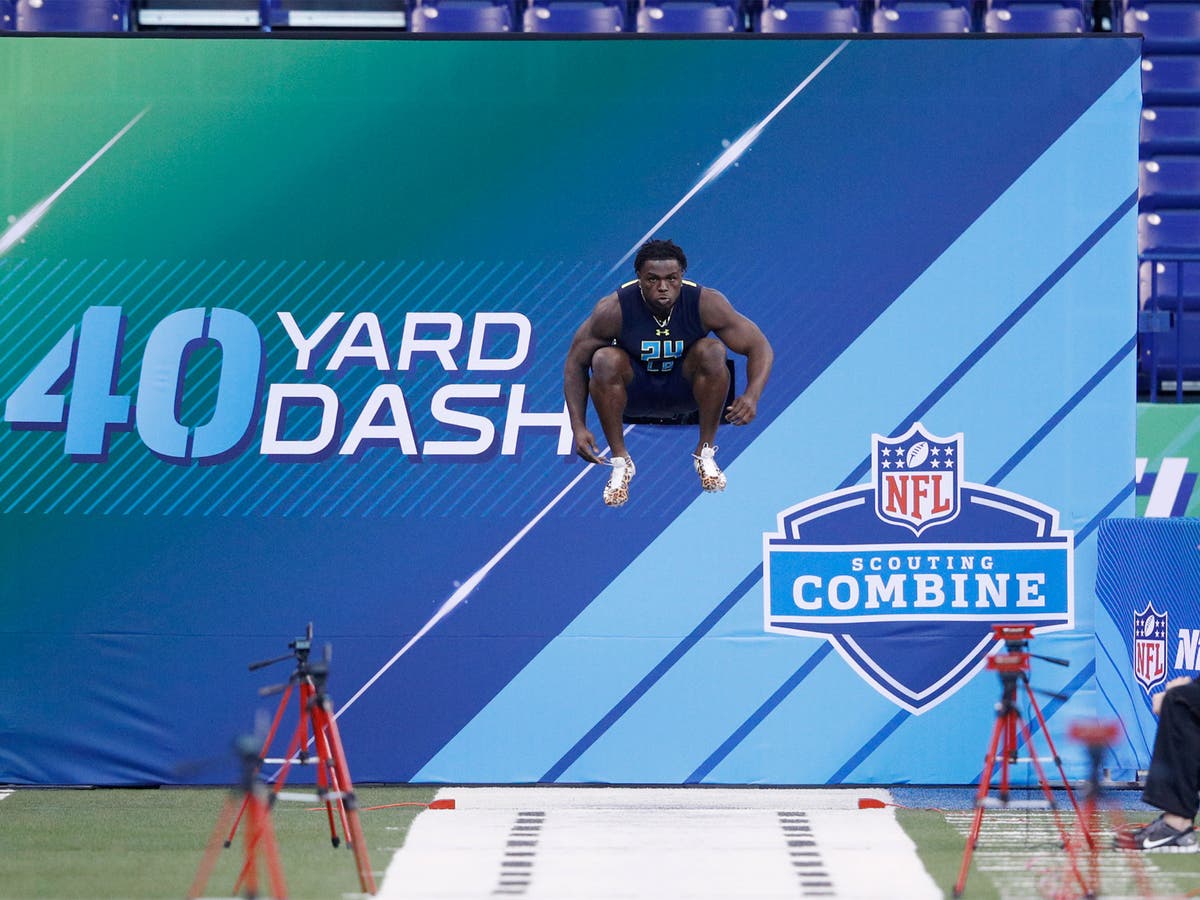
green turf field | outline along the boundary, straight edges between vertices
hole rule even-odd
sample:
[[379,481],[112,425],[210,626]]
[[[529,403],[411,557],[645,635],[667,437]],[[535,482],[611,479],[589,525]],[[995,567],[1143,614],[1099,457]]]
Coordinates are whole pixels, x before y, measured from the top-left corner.
[[[59,898],[63,900],[185,897],[229,791],[222,789],[160,788],[156,789],[19,789],[0,801],[0,899]],[[975,899],[1051,897],[1071,879],[1050,813],[1043,811],[988,811],[964,897]],[[331,847],[327,817],[307,802],[280,802],[271,815],[291,898],[340,898],[360,893],[352,852]],[[1200,854],[1155,854],[1139,856],[1136,866],[1127,854],[1101,853],[1102,896],[1200,896]],[[433,788],[359,786],[360,814],[373,871],[378,882],[416,814],[433,798]],[[948,897],[956,879],[970,816],[968,809],[897,809],[897,818],[916,845],[923,864]],[[232,897],[242,852],[240,841],[223,851],[205,890],[206,897]],[[265,870],[260,876],[260,896],[268,895]]]
[[[88,898],[178,898],[186,896],[228,793],[225,789],[164,788],[104,790],[18,790],[0,803],[0,898],[51,898],[81,900]],[[278,803],[272,817],[290,897],[327,900],[360,891],[353,855],[346,847],[332,848],[327,817],[304,803]],[[359,786],[360,815],[372,866],[378,881],[420,806],[367,808],[403,802],[427,803],[435,792],[425,788]],[[222,853],[204,894],[231,897],[242,857],[241,840]],[[265,871],[260,876],[261,894],[268,884]]]

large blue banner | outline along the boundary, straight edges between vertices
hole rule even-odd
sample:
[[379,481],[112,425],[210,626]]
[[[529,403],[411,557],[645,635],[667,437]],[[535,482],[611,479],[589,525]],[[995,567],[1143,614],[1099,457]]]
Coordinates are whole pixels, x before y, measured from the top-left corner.
[[[1,627],[9,661],[0,677],[0,782],[120,783],[216,780],[193,761],[217,757],[273,703],[256,689],[287,678],[289,663],[252,674],[246,664],[279,654],[313,621],[316,653],[332,644],[330,687],[355,778],[386,781],[719,783],[969,782],[978,776],[1000,684],[981,671],[995,622],[1037,624],[1036,650],[1070,659],[1069,668],[1034,669],[1034,683],[1070,698],[1047,705],[1052,730],[1097,710],[1093,640],[1096,528],[1105,517],[1133,511],[1136,161],[1140,83],[1137,39],[408,41],[30,40],[0,42],[0,261]],[[694,426],[633,425],[625,438],[638,469],[624,508],[600,502],[608,471],[577,460],[561,392],[570,337],[598,299],[632,277],[632,253],[647,236],[674,238],[689,254],[688,277],[720,291],[771,340],[776,363],[753,425],[718,430],[727,490],[703,495],[693,469]]]

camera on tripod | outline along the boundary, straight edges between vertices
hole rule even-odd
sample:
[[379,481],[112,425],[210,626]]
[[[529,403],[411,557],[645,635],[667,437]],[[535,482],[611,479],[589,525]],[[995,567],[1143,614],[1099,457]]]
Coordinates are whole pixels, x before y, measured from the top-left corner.
[[1004,642],[1004,652],[997,652],[988,657],[987,668],[1002,675],[1026,675],[1030,669],[1030,660],[1035,658],[1060,666],[1070,666],[1069,660],[1030,653],[1027,648],[1034,635],[1033,631],[1035,626],[1031,624],[993,624],[991,627],[995,640]]
[[306,654],[310,651],[312,646],[313,628],[311,621],[307,627],[306,633],[304,637],[298,637],[292,641],[287,646],[297,655]]

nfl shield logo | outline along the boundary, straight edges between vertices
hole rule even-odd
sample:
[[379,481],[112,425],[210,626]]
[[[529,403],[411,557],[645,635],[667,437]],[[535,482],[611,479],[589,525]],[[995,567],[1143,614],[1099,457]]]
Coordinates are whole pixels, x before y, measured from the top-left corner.
[[1151,603],[1143,611],[1134,615],[1134,641],[1133,656],[1135,677],[1147,694],[1154,688],[1164,683],[1166,679],[1167,614],[1155,611]]
[[994,623],[1022,623],[1046,632],[1074,627],[1074,533],[1060,529],[1058,511],[1017,493],[967,481],[963,468],[963,433],[938,438],[915,422],[900,438],[871,434],[872,480],[801,501],[778,512],[776,531],[764,533],[764,626],[767,632],[824,638],[858,675],[884,696],[915,715],[931,709],[958,690],[984,665],[985,657],[995,648]]
[[960,477],[962,462],[962,433],[947,438],[935,436],[925,431],[919,422],[898,438],[886,438],[877,434],[872,436],[872,465],[875,490],[876,514],[883,520],[908,527],[916,536],[931,525],[952,521],[959,513]]

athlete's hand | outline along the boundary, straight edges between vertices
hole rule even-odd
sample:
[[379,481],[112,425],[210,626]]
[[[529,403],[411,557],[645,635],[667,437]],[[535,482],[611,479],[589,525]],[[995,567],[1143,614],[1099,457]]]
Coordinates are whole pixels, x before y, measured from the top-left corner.
[[757,406],[756,401],[744,395],[740,395],[726,408],[725,419],[733,425],[747,425],[756,418]]
[[584,427],[574,430],[575,447],[577,455],[589,463],[602,464],[604,460],[599,456],[600,451],[596,443],[594,434],[588,428]]

